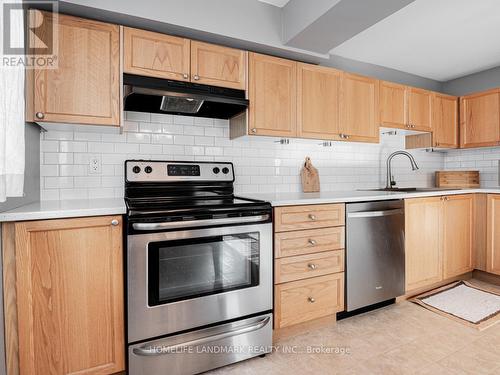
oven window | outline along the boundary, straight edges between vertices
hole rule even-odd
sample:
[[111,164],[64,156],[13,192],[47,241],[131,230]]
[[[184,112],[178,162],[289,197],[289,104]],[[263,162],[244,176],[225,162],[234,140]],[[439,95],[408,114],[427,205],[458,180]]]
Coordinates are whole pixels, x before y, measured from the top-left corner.
[[259,233],[248,233],[229,235],[150,243],[148,247],[148,271],[149,305],[152,306],[239,289],[252,287],[259,285]]

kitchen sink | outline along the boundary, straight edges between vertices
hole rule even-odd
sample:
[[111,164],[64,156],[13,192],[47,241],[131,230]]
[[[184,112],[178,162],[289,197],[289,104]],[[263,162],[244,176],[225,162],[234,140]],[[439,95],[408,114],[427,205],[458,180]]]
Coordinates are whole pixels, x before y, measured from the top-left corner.
[[430,192],[445,191],[456,190],[460,190],[462,189],[454,188],[422,188],[412,187],[400,188],[396,187],[394,188],[388,188],[366,189],[362,189],[360,190],[367,191],[373,191],[394,192],[409,193],[416,192]]

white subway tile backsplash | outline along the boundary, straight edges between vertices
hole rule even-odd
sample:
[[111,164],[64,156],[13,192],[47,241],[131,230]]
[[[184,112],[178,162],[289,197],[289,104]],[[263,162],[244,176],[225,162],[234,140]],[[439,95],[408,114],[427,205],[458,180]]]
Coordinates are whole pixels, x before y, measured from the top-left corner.
[[498,166],[500,161],[500,147],[494,148],[485,148],[465,150],[450,150],[445,156],[444,164],[446,169],[453,170],[478,170],[480,173],[480,182],[482,187],[496,187],[500,186],[499,175],[499,170]]
[[127,142],[130,143],[151,143],[151,136],[150,134],[142,133],[128,133],[127,136]]
[[[65,141],[60,141],[59,144],[59,148],[61,152],[86,152],[87,150],[87,143],[85,142]],[[51,132],[47,132],[46,135],[47,135]]]
[[[42,164],[41,169],[42,200],[108,197],[123,197],[124,161],[130,159],[219,161],[231,161],[235,164],[236,176],[235,189],[237,193],[268,192],[295,192],[301,190],[299,173],[305,157],[309,155],[319,170],[322,190],[344,190],[377,187],[385,184],[385,159],[391,152],[405,147],[402,137],[381,136],[381,145],[344,143],[334,142],[334,147],[321,147],[319,141],[292,139],[288,145],[281,145],[276,138],[264,137],[246,137],[234,140],[228,138],[229,122],[225,120],[127,112],[123,134],[67,132],[50,131],[41,135]],[[447,155],[413,151],[421,169],[415,173],[411,171],[407,160],[403,158],[394,158],[394,176],[400,185],[426,186],[432,184],[434,171],[444,167],[446,159],[460,167],[463,163],[472,162],[484,169],[483,181],[497,182],[498,167],[495,150],[474,153],[474,159],[467,159],[465,151],[451,152]],[[101,174],[89,174],[89,161],[93,158],[101,158]]]
[[88,173],[88,165],[79,165],[73,164],[75,165],[60,165],[59,168],[59,175],[62,176],[86,176]]
[[162,133],[162,125],[159,123],[146,123],[142,122],[140,123],[139,124],[139,130],[140,132],[149,133]]
[[53,189],[72,188],[73,186],[73,177],[42,177],[44,181],[43,188],[48,189]]
[[43,164],[47,165],[54,164],[73,164],[74,160],[74,154],[72,153],[56,153],[47,152],[43,153]]
[[164,114],[158,114],[154,113],[152,114],[151,115],[151,122],[154,123],[164,123],[169,124],[173,122],[173,117],[172,115]]
[[175,135],[174,138],[174,143],[178,145],[194,145],[194,138],[193,136],[185,135]]

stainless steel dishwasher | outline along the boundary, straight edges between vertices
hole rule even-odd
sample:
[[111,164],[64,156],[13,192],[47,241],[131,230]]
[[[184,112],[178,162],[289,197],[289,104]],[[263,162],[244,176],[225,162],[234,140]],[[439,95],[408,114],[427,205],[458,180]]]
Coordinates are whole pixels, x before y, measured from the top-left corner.
[[404,218],[404,200],[392,200],[361,203],[346,204],[347,235],[346,252],[346,304],[348,312],[371,305],[386,301],[404,294],[405,288]]

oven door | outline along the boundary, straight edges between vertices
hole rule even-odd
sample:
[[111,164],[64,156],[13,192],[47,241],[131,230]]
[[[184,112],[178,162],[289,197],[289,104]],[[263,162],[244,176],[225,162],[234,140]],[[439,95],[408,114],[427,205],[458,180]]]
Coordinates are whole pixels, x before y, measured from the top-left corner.
[[246,225],[146,234],[128,235],[127,264],[128,308],[128,343],[134,342],[246,316],[272,310],[272,223]]

